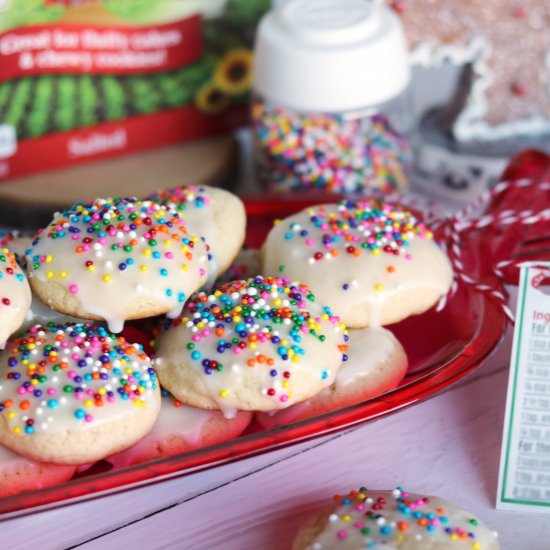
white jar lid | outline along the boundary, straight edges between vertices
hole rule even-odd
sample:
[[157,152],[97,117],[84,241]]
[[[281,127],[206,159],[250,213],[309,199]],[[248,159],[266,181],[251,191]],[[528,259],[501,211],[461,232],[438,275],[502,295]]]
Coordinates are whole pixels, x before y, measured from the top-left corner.
[[363,0],[291,0],[263,17],[258,29],[254,53],[253,85],[256,92],[279,105],[302,111],[342,112],[380,104],[394,97],[404,90],[409,81],[410,75],[406,42],[400,21],[391,9],[380,3]]

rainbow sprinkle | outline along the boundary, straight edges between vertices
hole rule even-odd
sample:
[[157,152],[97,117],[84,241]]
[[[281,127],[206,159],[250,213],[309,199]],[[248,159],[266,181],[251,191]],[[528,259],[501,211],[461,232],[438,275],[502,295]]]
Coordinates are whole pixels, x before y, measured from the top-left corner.
[[[0,251],[0,288],[2,287],[1,282],[16,281],[24,285],[25,280],[25,276],[18,264],[16,260],[16,255],[6,248],[2,248]],[[0,303],[6,305],[10,305],[9,297],[0,296]]]
[[399,487],[393,491],[370,491],[363,486],[345,496],[335,495],[334,500],[334,508],[328,519],[325,529],[310,547],[315,550],[338,548],[341,543],[347,543],[346,547],[371,548],[385,547],[385,545],[400,547],[408,541],[415,541],[419,546],[424,540],[429,546],[435,542],[446,543],[461,542],[460,547],[476,550],[492,547],[497,535],[468,513],[457,508],[450,509],[450,503],[436,497],[431,497],[412,495]]
[[17,261],[17,256],[7,248],[0,248],[0,349],[3,349],[6,341],[14,331],[18,329],[23,321],[29,309],[31,301],[31,291],[26,276]]
[[20,238],[25,236],[19,231],[17,230],[0,230],[0,248],[9,248],[13,241]]
[[[263,269],[266,274],[280,274],[293,279],[299,279],[310,285],[323,302],[332,306],[347,325],[356,327],[392,323],[427,309],[449,290],[452,282],[452,268],[445,252],[434,239],[431,231],[409,211],[392,203],[373,198],[362,200],[349,200],[307,208],[276,223],[269,234],[263,247]],[[415,294],[422,289],[416,302]],[[399,296],[408,297],[401,301]],[[424,291],[427,299],[423,301]]]
[[16,285],[20,284],[24,285],[26,281],[26,278],[16,260],[16,255],[6,248],[2,248],[0,251],[0,316],[2,313],[2,309],[11,306],[14,298],[11,294],[12,289],[10,287],[11,283],[15,282]]
[[[319,315],[310,314],[316,299],[307,286],[301,283],[291,282],[287,279],[256,276],[247,280],[238,280],[223,284],[211,293],[201,292],[195,294],[185,306],[182,316],[164,324],[165,330],[182,325],[187,328],[189,337],[186,349],[191,362],[208,377],[224,371],[239,356],[247,367],[259,369],[268,374],[269,385],[263,389],[266,395],[285,404],[291,398],[290,383],[292,375],[292,364],[300,363],[306,354],[303,342],[307,339],[314,339],[321,344],[327,340],[326,331],[332,328],[340,332],[338,349],[342,354],[342,359],[347,361],[347,332],[340,319],[332,314],[330,308],[316,305]],[[221,390],[220,397],[228,397],[230,388]],[[323,371],[318,374],[323,379],[328,378],[329,372]],[[260,345],[262,352],[257,351]]]
[[386,192],[406,188],[411,161],[411,149],[408,137],[395,131],[387,117],[381,114],[363,113],[352,113],[347,115],[310,113],[298,114],[273,105],[265,101],[257,101],[253,106],[252,114],[260,179],[271,191],[322,189],[334,192],[359,192],[376,189]]
[[[116,307],[124,320],[125,304],[136,299],[146,284],[148,293],[168,310],[174,310],[176,315],[180,312],[187,295],[200,285],[190,289],[184,273],[197,271],[203,283],[206,279],[206,248],[201,238],[187,234],[185,222],[175,211],[152,202],[129,198],[100,199],[87,203],[77,203],[69,209],[55,216],[53,221],[33,242],[28,254],[30,275],[45,280],[57,282],[78,297],[87,311],[110,321],[109,314]],[[108,298],[102,299],[100,294],[119,281],[124,292],[111,290]],[[204,264],[201,258],[204,250]]]
[[[208,210],[212,203],[212,200],[204,186],[189,185],[186,186],[162,189],[151,194],[148,199],[162,206],[175,210],[189,225],[195,231],[201,233],[201,237],[208,239],[213,238],[211,229],[214,225],[212,219],[209,224],[207,220],[213,217],[212,212]],[[206,242],[208,253],[208,259],[211,263],[213,259],[211,248],[213,244]],[[210,271],[216,271],[216,264],[210,264]]]
[[53,432],[81,427],[94,421],[97,415],[122,403],[145,408],[149,398],[155,391],[158,385],[155,372],[141,345],[128,344],[123,337],[114,336],[102,327],[85,324],[60,324],[50,323],[46,326],[36,325],[9,343],[9,347],[0,355],[0,413],[4,415],[12,433],[19,435],[32,435],[36,433]]
[[359,257],[364,254],[377,255],[383,253],[402,256],[411,260],[407,250],[411,240],[416,237],[427,239],[433,239],[433,233],[409,212],[397,206],[374,199],[361,201],[343,200],[338,205],[337,210],[321,206],[307,210],[309,224],[305,227],[295,222],[290,222],[284,236],[285,241],[301,239],[305,245],[311,249],[310,263],[326,260],[342,254]]
[[175,210],[179,213],[184,213],[192,208],[202,209],[210,205],[211,201],[206,188],[204,186],[190,185],[185,186],[169,188],[156,191],[146,198],[161,205],[167,206]]

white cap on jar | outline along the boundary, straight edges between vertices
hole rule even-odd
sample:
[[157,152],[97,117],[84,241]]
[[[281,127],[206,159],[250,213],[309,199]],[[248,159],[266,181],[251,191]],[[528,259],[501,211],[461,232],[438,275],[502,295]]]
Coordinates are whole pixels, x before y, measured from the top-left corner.
[[363,0],[291,0],[264,16],[259,25],[254,52],[253,88],[257,93],[278,105],[300,111],[343,112],[381,104],[400,94],[408,85],[410,74],[406,42],[400,21],[390,8],[380,3]]

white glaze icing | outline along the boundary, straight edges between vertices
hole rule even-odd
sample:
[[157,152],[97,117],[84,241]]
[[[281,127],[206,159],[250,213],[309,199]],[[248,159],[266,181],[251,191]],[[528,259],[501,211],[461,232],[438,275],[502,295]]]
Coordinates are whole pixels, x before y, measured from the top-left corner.
[[78,299],[82,308],[73,314],[91,314],[106,319],[112,332],[119,332],[128,316],[128,311],[133,311],[130,318],[145,317],[163,312],[174,318],[179,314],[187,297],[206,281],[208,266],[206,247],[201,238],[188,234],[184,222],[174,211],[150,201],[140,201],[136,199],[98,199],[88,204],[78,203],[65,212],[56,214],[53,221],[35,240],[27,256],[30,278],[36,278],[43,282],[56,282]]
[[431,289],[443,296],[450,287],[453,275],[450,263],[446,255],[432,239],[430,231],[405,210],[373,200],[364,200],[309,208],[282,221],[273,227],[264,246],[264,274],[275,275],[280,273],[289,278],[304,281],[321,301],[327,304],[347,322],[351,311],[359,304],[365,304],[368,309],[369,326],[379,324],[382,307],[388,300],[402,293],[423,289]]
[[176,436],[188,443],[190,448],[199,448],[201,444],[201,432],[208,420],[220,412],[192,408],[184,405],[174,406],[174,398],[165,396],[162,400],[161,411],[152,431],[143,439],[132,447],[107,459],[115,468],[124,468],[134,463],[136,458],[147,454],[151,448],[151,455],[155,455],[153,448],[160,445],[172,436]]
[[0,248],[8,248],[17,255],[20,259],[24,258],[25,252],[32,243],[32,238],[31,233],[18,230],[0,230]]
[[0,249],[0,349],[4,348],[6,341],[10,336],[14,332],[20,327],[30,306],[31,300],[31,293],[28,281],[25,275],[15,259],[15,255],[7,249]]
[[205,286],[211,286],[218,275],[218,263],[217,258],[219,254],[218,245],[217,227],[214,221],[214,212],[212,206],[212,200],[207,187],[203,186],[191,185],[162,190],[152,194],[149,198],[154,201],[177,211],[184,220],[190,233],[203,237],[209,247],[209,276]]
[[31,437],[35,433],[59,433],[67,431],[83,430],[103,424],[115,419],[135,414],[135,407],[146,407],[160,399],[157,379],[150,361],[139,345],[131,345],[124,340],[110,335],[104,328],[87,325],[59,325],[55,327],[44,327],[37,325],[13,341],[11,346],[0,354],[0,410],[11,432],[24,437]]
[[324,527],[307,548],[311,550],[360,550],[366,548],[425,550],[445,547],[468,550],[498,550],[499,546],[496,533],[488,528],[470,513],[439,497],[425,497],[407,493],[400,489],[392,491],[372,491],[362,488],[343,497],[335,497],[335,501],[325,522]]
[[[377,368],[395,352],[396,347],[400,345],[393,334],[388,330],[381,327],[362,329],[348,329],[348,344],[347,359],[337,372],[334,383],[337,391],[342,391],[346,386],[357,383],[361,378],[368,377],[376,372]],[[307,412],[317,400],[322,401],[326,395],[331,393],[331,388],[326,388],[313,398],[291,406],[283,410],[257,414],[258,422],[267,429],[277,425],[285,425],[298,419],[304,418],[312,414]]]
[[399,344],[392,333],[388,330],[380,327],[375,327],[366,329],[349,329],[348,352],[347,351],[348,359],[337,372],[335,382],[337,388],[343,387],[355,383],[358,379],[369,375],[376,370],[376,368],[389,358]]
[[483,52],[488,46],[487,40],[481,36],[476,36],[464,46],[459,46],[451,44],[447,44],[437,45],[432,43],[424,42],[415,47],[410,53],[410,59],[411,63],[420,65],[426,67],[439,66],[447,62],[451,62],[457,65],[462,65],[473,62],[481,57]]
[[[202,292],[195,295],[185,307],[182,317],[167,325],[167,330],[158,337],[156,367],[163,385],[183,401],[171,377],[173,366],[192,368],[199,377],[201,387],[226,415],[231,416],[238,410],[269,410],[283,408],[309,397],[332,383],[347,348],[345,329],[336,317],[316,302],[305,285],[286,280],[259,277],[245,281],[235,281],[221,286],[210,294]],[[301,380],[302,387],[296,387],[293,376]]]
[[214,417],[221,414],[220,412],[194,408],[181,404],[168,394],[162,397],[161,411],[151,432],[135,445],[127,450],[105,459],[116,468],[123,468],[135,463],[143,457],[149,458],[163,455],[155,449],[164,445],[172,438],[176,437],[185,441],[191,449],[199,448],[203,445],[202,436],[205,425]]

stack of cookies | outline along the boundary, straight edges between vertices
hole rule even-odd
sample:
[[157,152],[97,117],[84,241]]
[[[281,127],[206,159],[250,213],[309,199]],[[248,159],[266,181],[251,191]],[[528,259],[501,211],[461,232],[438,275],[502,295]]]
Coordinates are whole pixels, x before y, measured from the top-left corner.
[[[255,417],[266,428],[343,407],[397,387],[407,371],[407,357],[400,343],[385,326],[430,309],[449,290],[453,276],[448,258],[422,222],[404,208],[371,199],[311,207],[274,225],[261,251],[241,250],[245,236],[246,216],[242,201],[229,192],[214,188],[190,186],[159,191],[146,199],[102,199],[76,204],[53,219],[18,256],[6,249],[0,254],[0,284],[3,313],[0,337],[5,348],[0,354],[0,470],[5,481],[0,496],[69,479],[79,465],[105,460],[115,467],[124,467],[237,437]],[[148,335],[142,343],[129,342],[128,322]]]

